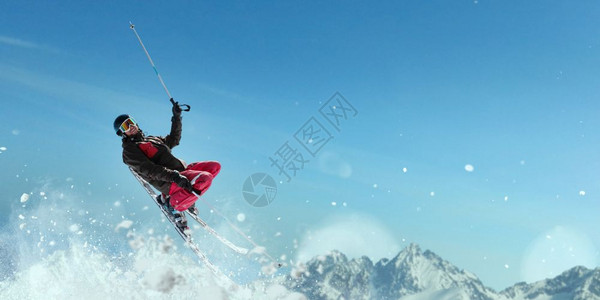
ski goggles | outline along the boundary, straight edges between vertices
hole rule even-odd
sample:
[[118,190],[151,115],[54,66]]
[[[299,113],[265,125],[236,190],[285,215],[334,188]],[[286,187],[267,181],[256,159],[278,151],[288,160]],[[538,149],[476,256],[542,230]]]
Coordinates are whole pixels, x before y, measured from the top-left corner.
[[129,130],[131,126],[137,126],[137,124],[133,118],[129,117],[121,124],[119,128],[121,132],[125,133],[125,132]]

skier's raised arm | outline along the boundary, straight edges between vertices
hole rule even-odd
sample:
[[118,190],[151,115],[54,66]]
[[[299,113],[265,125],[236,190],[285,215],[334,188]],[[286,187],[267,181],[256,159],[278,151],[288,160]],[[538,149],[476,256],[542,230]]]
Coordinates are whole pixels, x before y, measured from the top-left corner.
[[182,110],[178,102],[175,102],[171,97],[171,101],[173,105],[172,109],[173,115],[171,119],[171,130],[169,135],[164,138],[165,144],[171,148],[172,148],[180,144],[179,143],[181,138],[182,129],[182,125],[181,116]]

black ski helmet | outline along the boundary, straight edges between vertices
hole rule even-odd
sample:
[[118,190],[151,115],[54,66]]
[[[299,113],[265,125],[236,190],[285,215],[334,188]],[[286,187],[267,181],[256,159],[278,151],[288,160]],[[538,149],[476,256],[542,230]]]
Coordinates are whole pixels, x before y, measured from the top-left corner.
[[123,132],[120,129],[121,124],[130,117],[128,114],[122,114],[117,117],[114,122],[114,129],[116,133],[118,136],[122,136]]

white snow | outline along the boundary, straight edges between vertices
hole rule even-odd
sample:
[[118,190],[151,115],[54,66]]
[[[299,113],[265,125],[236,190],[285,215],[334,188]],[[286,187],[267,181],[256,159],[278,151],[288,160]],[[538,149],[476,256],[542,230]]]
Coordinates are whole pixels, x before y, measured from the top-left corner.
[[7,148],[5,147],[0,147],[0,151],[7,151]]
[[271,263],[273,264],[268,264],[261,267],[261,273],[268,276],[276,273],[278,269],[275,263]]
[[164,253],[161,239],[150,238],[144,247],[132,252],[128,259],[132,260],[131,266],[123,268],[122,261],[108,255],[102,251],[94,251],[95,245],[74,243],[68,249],[55,251],[45,258],[18,272],[14,280],[0,281],[0,289],[2,293],[2,299],[121,299],[125,298],[130,299],[206,299],[210,300],[223,299],[239,300],[244,299],[258,299],[273,300],[277,299],[298,300],[307,299],[303,295],[293,292],[278,284],[237,285],[217,277],[194,260],[172,249]]
[[239,222],[244,222],[246,218],[245,214],[241,213],[240,212],[237,216],[238,223]]
[[299,263],[293,267],[290,273],[290,276],[293,278],[299,278],[307,271],[306,266],[304,263]]
[[129,229],[133,223],[133,221],[129,220],[124,220],[118,224],[115,228],[116,233],[119,229],[123,228],[125,229]]
[[30,195],[26,193],[23,193],[20,198],[20,202],[23,203],[28,201],[30,197]]
[[252,254],[259,254],[261,255],[265,253],[266,252],[266,248],[259,246],[260,247],[256,247],[252,249],[249,253],[249,255]]
[[473,172],[474,170],[474,166],[470,164],[466,164],[464,168],[467,172]]
[[165,293],[169,292],[176,288],[178,283],[185,283],[185,280],[183,276],[175,273],[171,267],[165,266],[161,266],[163,267],[156,268],[151,272],[147,272],[142,281],[143,285],[150,289]]
[[587,193],[583,190],[579,191],[579,193],[580,196],[585,196],[586,194]]

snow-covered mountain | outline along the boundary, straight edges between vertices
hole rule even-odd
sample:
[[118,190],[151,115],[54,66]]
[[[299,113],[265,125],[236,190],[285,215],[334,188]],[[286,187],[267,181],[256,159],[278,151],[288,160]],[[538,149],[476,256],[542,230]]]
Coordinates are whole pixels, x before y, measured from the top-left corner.
[[417,245],[411,244],[391,260],[383,259],[374,264],[368,257],[350,260],[342,253],[335,251],[328,255],[314,258],[291,274],[280,278],[279,281],[290,289],[304,294],[310,299],[400,299],[404,300],[419,299],[454,299],[493,300],[524,299],[543,300],[584,299],[588,300],[600,299],[600,269],[588,270],[582,267],[576,267],[555,278],[531,284],[520,283],[499,293],[485,286],[474,274],[459,269],[427,249],[424,253]]
[[501,294],[510,299],[553,299],[557,300],[568,299],[579,300],[600,299],[600,268],[590,270],[583,267],[579,266],[571,269],[552,279],[548,279],[531,284],[519,283],[501,292]]

